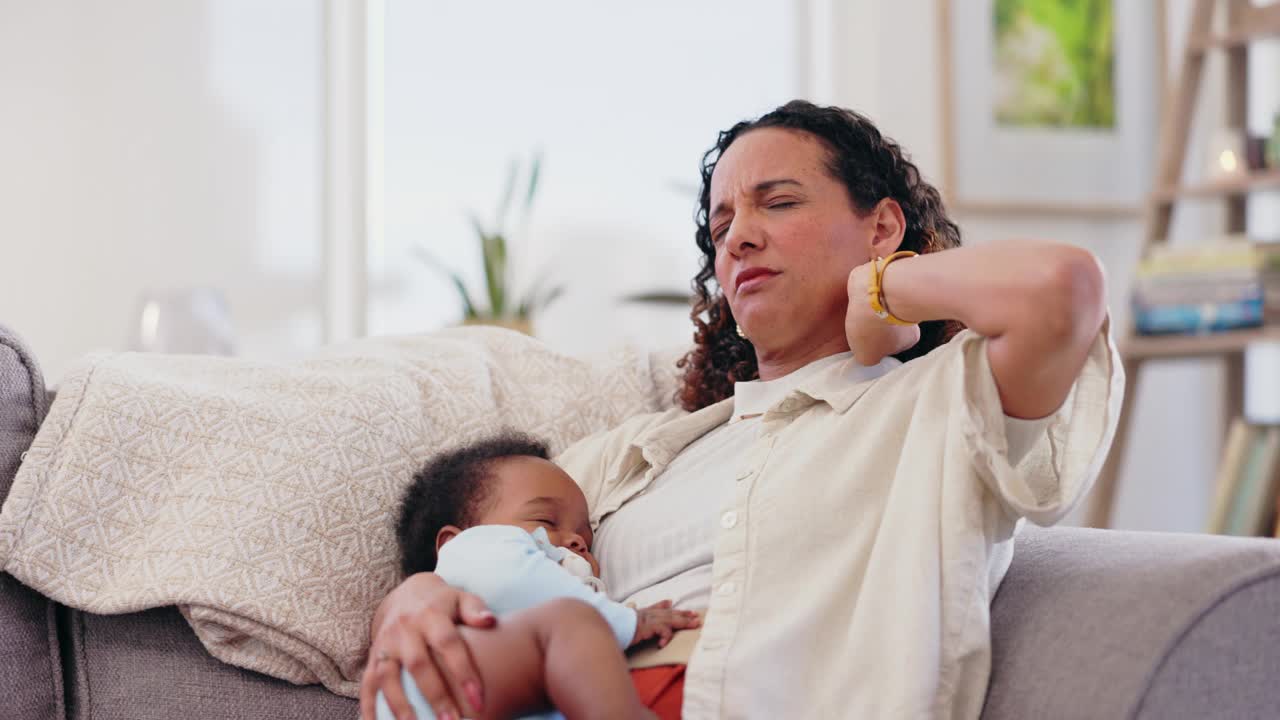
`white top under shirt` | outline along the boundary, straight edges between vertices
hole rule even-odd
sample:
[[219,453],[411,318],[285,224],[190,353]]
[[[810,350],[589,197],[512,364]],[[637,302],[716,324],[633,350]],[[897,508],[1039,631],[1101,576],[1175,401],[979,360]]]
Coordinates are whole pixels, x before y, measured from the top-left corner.
[[[710,605],[713,553],[721,511],[731,494],[742,453],[760,433],[759,414],[784,398],[806,378],[853,355],[850,351],[818,360],[774,381],[735,382],[733,417],[729,422],[702,436],[679,454],[646,491],[601,522],[592,550],[601,563],[603,579],[612,598],[641,608],[668,599],[680,609],[704,612]],[[1047,428],[1051,416],[1033,420],[1004,417],[1011,464],[1017,464]],[[878,377],[903,364],[894,358],[887,358],[877,365],[868,367],[850,363],[847,371],[850,384]]]

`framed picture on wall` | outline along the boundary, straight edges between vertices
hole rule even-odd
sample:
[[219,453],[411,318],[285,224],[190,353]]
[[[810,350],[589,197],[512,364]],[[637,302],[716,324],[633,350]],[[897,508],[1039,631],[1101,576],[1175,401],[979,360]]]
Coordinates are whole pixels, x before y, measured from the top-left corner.
[[944,186],[951,202],[958,210],[1019,211],[1137,217],[1149,188],[1153,173],[1160,95],[1158,0],[939,0],[944,124]]

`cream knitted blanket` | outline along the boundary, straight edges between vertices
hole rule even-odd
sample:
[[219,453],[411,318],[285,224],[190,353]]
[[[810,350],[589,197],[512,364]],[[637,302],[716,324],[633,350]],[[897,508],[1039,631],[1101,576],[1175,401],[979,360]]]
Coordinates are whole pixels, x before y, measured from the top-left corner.
[[676,374],[668,354],[659,362],[630,350],[588,363],[557,354],[531,338],[492,328],[463,328],[426,336],[363,341],[328,349],[304,361],[286,365],[200,357],[129,354],[94,354],[65,379],[0,511],[0,567],[34,589],[70,607],[103,615],[176,604],[211,654],[223,661],[301,684],[319,682],[340,695],[355,697],[375,606],[399,580],[393,529],[398,498],[414,471],[434,452],[509,426],[543,437],[555,453],[580,437],[670,404]]

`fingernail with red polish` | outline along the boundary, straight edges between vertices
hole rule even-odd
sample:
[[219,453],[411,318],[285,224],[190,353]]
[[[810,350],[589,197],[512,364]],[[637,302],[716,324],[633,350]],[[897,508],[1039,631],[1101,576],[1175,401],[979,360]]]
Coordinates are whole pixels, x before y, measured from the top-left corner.
[[482,711],[483,700],[479,685],[474,681],[469,681],[464,684],[464,691],[467,695],[469,701],[477,713]]

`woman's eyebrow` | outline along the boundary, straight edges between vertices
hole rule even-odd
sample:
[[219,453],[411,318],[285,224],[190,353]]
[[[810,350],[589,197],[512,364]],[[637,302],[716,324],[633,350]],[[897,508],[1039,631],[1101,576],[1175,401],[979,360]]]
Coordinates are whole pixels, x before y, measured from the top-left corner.
[[[757,195],[763,194],[780,186],[788,185],[803,189],[803,184],[797,180],[790,178],[778,178],[759,182],[753,188],[753,193]],[[730,209],[727,201],[722,201],[715,206],[708,219],[713,219]]]
[[783,185],[792,185],[798,187],[803,187],[802,183],[796,180],[789,178],[781,178],[763,181],[755,185],[754,190],[755,194],[762,194]]

